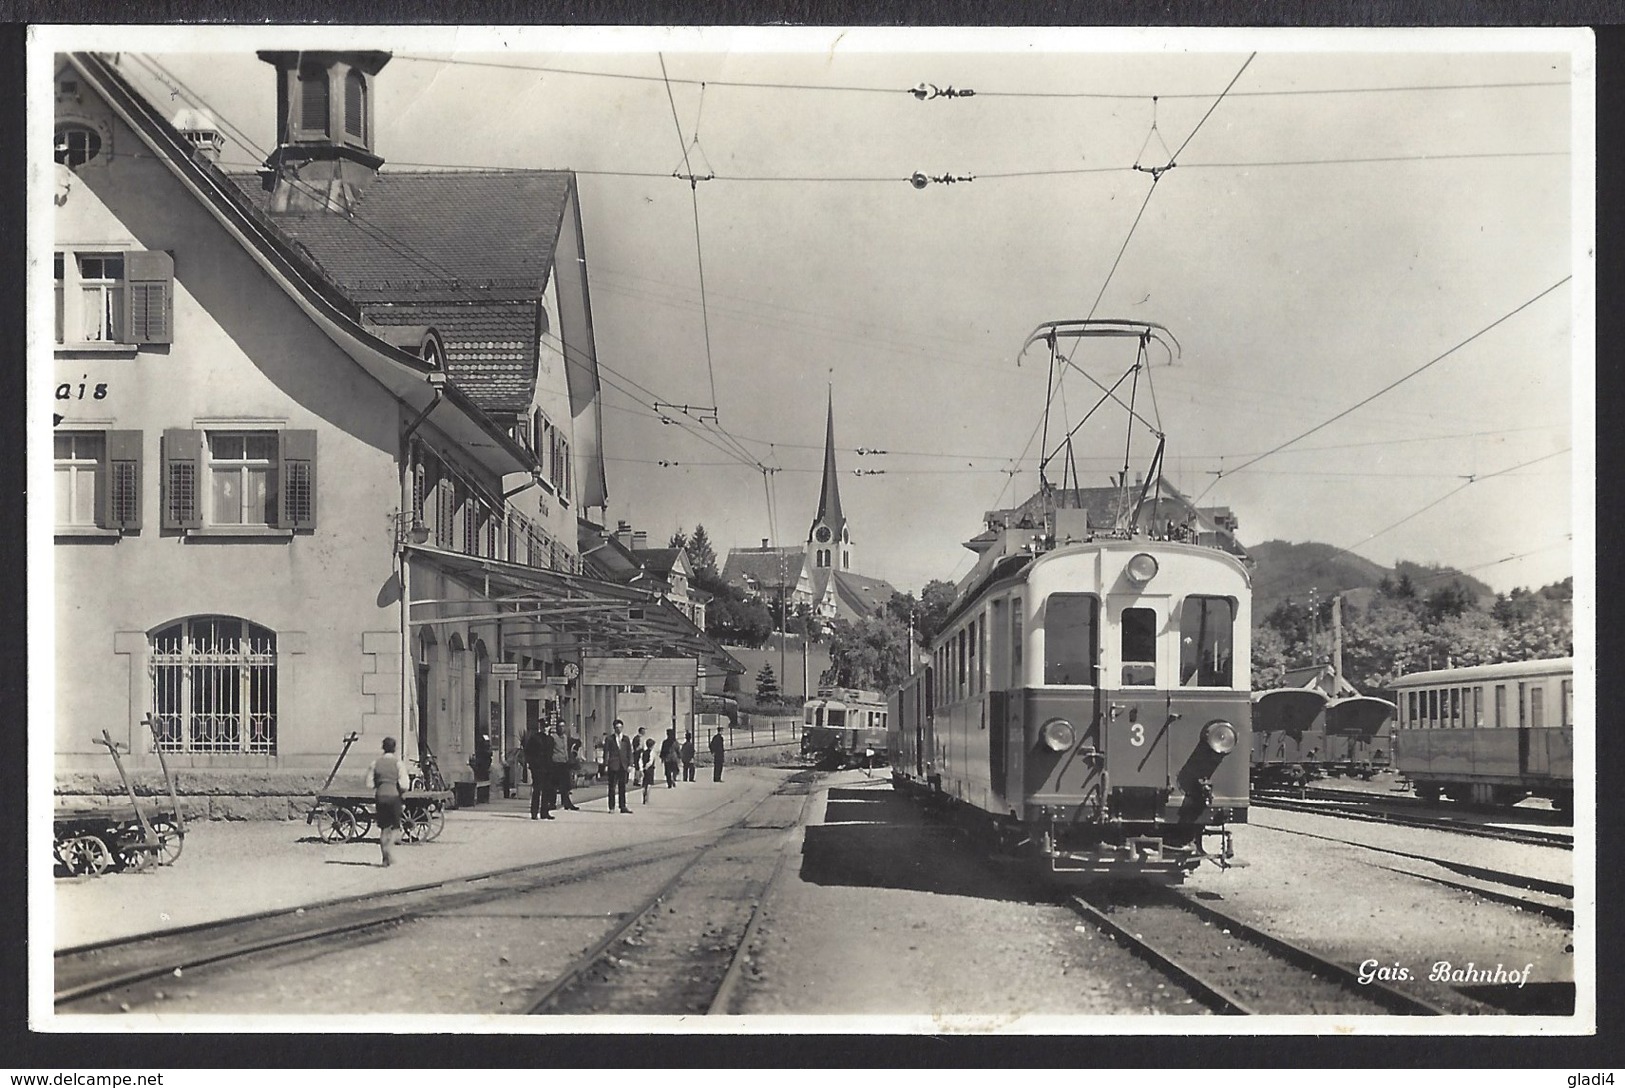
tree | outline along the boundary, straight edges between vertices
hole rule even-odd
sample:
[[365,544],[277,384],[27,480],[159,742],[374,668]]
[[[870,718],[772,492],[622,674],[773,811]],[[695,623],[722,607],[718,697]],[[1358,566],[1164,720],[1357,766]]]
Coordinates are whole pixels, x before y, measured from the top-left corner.
[[756,696],[759,704],[769,704],[778,702],[781,695],[777,678],[770,662],[765,662],[756,675]]
[[831,666],[820,679],[822,684],[891,692],[910,673],[911,659],[906,626],[885,615],[860,619],[855,622],[839,619],[834,622],[830,639]]
[[715,589],[708,585],[700,587],[714,594],[706,612],[706,633],[722,642],[753,647],[760,647],[774,631],[773,623],[766,607],[759,601],[747,599],[734,587],[718,582]]
[[940,580],[927,581],[921,592],[915,619],[915,633],[917,641],[923,646],[929,647],[941,630],[957,596],[956,586],[951,582]]
[[688,542],[687,534],[680,528],[672,534],[667,547],[674,549],[682,550],[686,553]]
[[718,572],[716,555],[703,524],[697,524],[692,535],[688,538],[684,546],[686,556],[697,580],[702,573],[713,576]]
[[1476,609],[1477,602],[1476,595],[1458,581],[1452,580],[1427,595],[1425,602],[1425,607],[1430,618],[1437,619],[1459,616],[1472,609]]
[[1252,641],[1252,685],[1255,690],[1267,690],[1281,685],[1289,664],[1286,641],[1279,631],[1267,624],[1255,630]]

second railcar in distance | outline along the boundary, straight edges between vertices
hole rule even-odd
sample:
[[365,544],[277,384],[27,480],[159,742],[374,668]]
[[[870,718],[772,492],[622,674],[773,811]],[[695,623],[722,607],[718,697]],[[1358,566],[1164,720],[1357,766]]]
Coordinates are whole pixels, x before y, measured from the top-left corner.
[[888,759],[887,702],[880,692],[860,689],[820,688],[815,697],[804,704],[802,754],[831,769],[859,765],[870,759],[877,765],[885,765]]
[[1086,878],[1121,876],[1179,879],[1205,859],[1226,865],[1233,852],[1228,824],[1246,821],[1251,718],[1250,669],[1251,596],[1248,569],[1232,554],[1197,544],[1140,538],[1092,539],[1050,547],[1035,534],[1025,543],[1001,540],[1002,555],[966,587],[932,647],[929,665],[915,672],[891,699],[892,775],[899,788],[937,798],[1014,849],[1032,852],[1057,876]]

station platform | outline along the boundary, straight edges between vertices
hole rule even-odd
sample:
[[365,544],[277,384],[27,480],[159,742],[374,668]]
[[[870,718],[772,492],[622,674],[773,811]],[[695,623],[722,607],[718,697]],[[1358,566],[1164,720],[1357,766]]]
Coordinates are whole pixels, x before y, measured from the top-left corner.
[[447,812],[443,833],[431,842],[397,846],[394,866],[383,867],[377,829],[355,843],[323,843],[304,821],[189,822],[181,856],[173,865],[132,872],[109,872],[97,877],[57,878],[47,888],[51,907],[36,906],[34,933],[53,950],[386,890],[409,888],[533,863],[552,861],[641,842],[675,838],[729,825],[794,772],[783,766],[726,766],[722,783],[713,782],[710,766],[699,767],[698,779],[669,788],[658,778],[645,805],[641,789],[627,791],[631,815],[609,812],[603,783],[573,791],[577,811],[557,811],[553,820],[531,820],[528,788],[520,796]]

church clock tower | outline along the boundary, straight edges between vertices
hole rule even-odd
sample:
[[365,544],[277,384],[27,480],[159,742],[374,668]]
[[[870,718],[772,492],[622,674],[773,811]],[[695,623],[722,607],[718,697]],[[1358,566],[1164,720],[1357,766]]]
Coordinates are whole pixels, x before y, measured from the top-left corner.
[[826,441],[823,476],[818,509],[809,532],[808,546],[813,568],[849,571],[852,567],[852,547],[849,529],[840,504],[833,432],[833,403],[831,390],[827,414]]

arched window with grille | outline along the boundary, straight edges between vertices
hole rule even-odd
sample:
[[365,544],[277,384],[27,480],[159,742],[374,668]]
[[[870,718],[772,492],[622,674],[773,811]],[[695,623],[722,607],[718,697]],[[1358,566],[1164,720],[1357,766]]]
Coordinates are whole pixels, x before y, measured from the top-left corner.
[[239,753],[273,755],[277,752],[277,680],[275,632],[241,618],[200,615],[157,630],[151,637],[150,666],[153,696],[152,714],[159,726],[159,744],[167,751],[213,754]]

